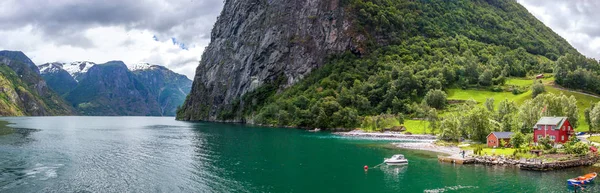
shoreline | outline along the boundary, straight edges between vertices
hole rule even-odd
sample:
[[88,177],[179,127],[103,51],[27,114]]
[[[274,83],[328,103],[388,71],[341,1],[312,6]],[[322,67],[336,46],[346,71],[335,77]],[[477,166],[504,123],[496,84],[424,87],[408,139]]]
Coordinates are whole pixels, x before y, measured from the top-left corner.
[[410,141],[401,143],[395,142],[391,143],[394,147],[402,149],[415,150],[432,152],[445,155],[446,156],[459,156],[461,149],[456,146],[441,146],[434,143],[437,139],[437,137],[433,135],[408,135],[397,132],[371,133],[358,130],[347,132],[335,132],[332,134],[336,135],[348,137],[352,137],[370,139],[379,139],[402,140]]
[[460,151],[462,150],[458,147],[454,146],[443,146],[437,145],[432,142],[415,142],[413,143],[391,143],[396,147],[402,149],[416,150],[433,152],[441,154],[443,154],[446,156],[460,156]]
[[368,139],[369,138],[386,139],[403,140],[412,141],[425,142],[429,142],[431,143],[437,139],[437,137],[433,135],[408,135],[397,132],[372,133],[366,132],[359,130],[352,130],[354,131],[344,132],[333,132],[334,135],[349,137],[364,138]]

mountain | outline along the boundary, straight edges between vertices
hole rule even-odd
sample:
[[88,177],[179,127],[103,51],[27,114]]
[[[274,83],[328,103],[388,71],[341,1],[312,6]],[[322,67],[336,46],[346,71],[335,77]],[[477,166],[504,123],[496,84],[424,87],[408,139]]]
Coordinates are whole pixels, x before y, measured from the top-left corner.
[[164,116],[175,116],[177,108],[182,105],[187,95],[191,89],[192,81],[185,76],[174,72],[162,66],[156,65],[151,65],[147,63],[142,63],[131,66],[130,69],[138,80],[142,82],[159,103],[160,109],[160,114]]
[[0,94],[0,115],[5,116],[41,116],[64,115],[70,115],[74,113],[72,108],[61,98],[54,92],[48,88],[47,84],[40,75],[37,67],[26,55],[19,51],[0,51],[0,90],[3,90]]
[[429,90],[455,87],[489,89],[500,89],[507,77],[523,77],[534,73],[552,72],[555,61],[561,56],[568,54],[580,55],[571,45],[539,21],[514,0],[466,0],[452,1],[434,0],[430,1],[390,0],[308,0],[288,1],[280,0],[262,1],[241,0],[227,1],[211,33],[211,42],[203,54],[195,76],[191,92],[184,104],[177,114],[178,120],[236,121],[273,125],[330,128],[356,128],[363,117],[382,114],[417,114],[414,103],[420,102]]
[[60,63],[54,62],[56,63],[47,63],[39,66],[41,75],[47,83],[50,88],[60,95],[66,94],[72,90],[76,87],[78,83],[70,73],[63,69],[65,63]]
[[37,74],[40,74],[40,72],[38,68],[29,57],[26,56],[23,52],[19,51],[12,51],[2,50],[4,51],[0,51],[0,57],[4,57],[14,61],[16,61],[20,62],[24,64],[33,72]]
[[79,83],[65,98],[70,102],[84,115],[105,116],[110,116],[123,115],[128,116],[133,115],[156,116],[160,115],[160,109],[157,102],[149,91],[141,81],[137,80],[124,63],[120,61],[111,61],[106,63],[95,65],[89,69],[87,73],[83,74]]
[[192,82],[185,76],[174,72],[162,66],[143,63],[128,67],[122,61],[113,61],[103,64],[98,64],[91,62],[82,61],[69,63],[47,63],[39,66],[42,76],[53,90],[60,94],[78,110],[82,115],[109,116],[119,115],[124,116],[174,116],[178,107],[182,104],[190,90]]

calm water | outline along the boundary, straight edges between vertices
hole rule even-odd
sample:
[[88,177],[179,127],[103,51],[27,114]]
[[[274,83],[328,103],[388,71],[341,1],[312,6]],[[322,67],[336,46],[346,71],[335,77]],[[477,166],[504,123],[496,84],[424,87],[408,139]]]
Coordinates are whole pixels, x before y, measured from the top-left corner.
[[[18,128],[13,134],[0,136],[0,192],[569,192],[564,179],[595,170],[591,167],[552,172],[530,172],[504,167],[466,166],[438,163],[435,154],[389,148],[388,141],[375,141],[336,137],[326,133],[311,133],[293,129],[277,129],[224,124],[178,122],[170,118],[126,117],[29,117],[25,118],[0,118],[13,123],[11,127]],[[362,169],[363,165],[373,166],[395,153],[403,153],[410,161],[409,166],[373,168],[366,172]],[[585,192],[599,192],[599,188],[592,185]]]

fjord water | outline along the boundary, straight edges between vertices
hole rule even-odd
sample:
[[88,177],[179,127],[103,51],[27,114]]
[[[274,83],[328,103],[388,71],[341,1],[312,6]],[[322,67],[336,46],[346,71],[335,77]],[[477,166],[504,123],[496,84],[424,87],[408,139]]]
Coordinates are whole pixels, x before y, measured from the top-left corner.
[[[18,118],[0,118],[11,123],[16,132],[0,136],[0,192],[568,192],[565,179],[595,170],[592,166],[552,172],[528,172],[509,167],[501,167],[447,164],[438,162],[435,154],[417,151],[399,150],[389,146],[390,141],[366,140],[339,137],[326,133],[311,133],[294,129],[268,128],[229,124],[176,122],[172,117],[22,117]],[[362,167],[367,164],[372,167],[380,163],[385,158],[397,153],[403,153],[410,161],[409,166],[372,168],[365,172]],[[595,185],[587,187],[586,192],[600,191]]]

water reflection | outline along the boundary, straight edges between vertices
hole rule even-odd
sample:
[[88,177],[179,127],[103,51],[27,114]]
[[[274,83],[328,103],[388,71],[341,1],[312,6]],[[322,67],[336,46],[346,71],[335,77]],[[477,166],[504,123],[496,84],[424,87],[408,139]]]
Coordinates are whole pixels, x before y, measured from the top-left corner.
[[380,168],[384,174],[384,180],[388,182],[399,182],[403,180],[405,172],[406,172],[409,166],[407,165],[384,165],[380,167]]

